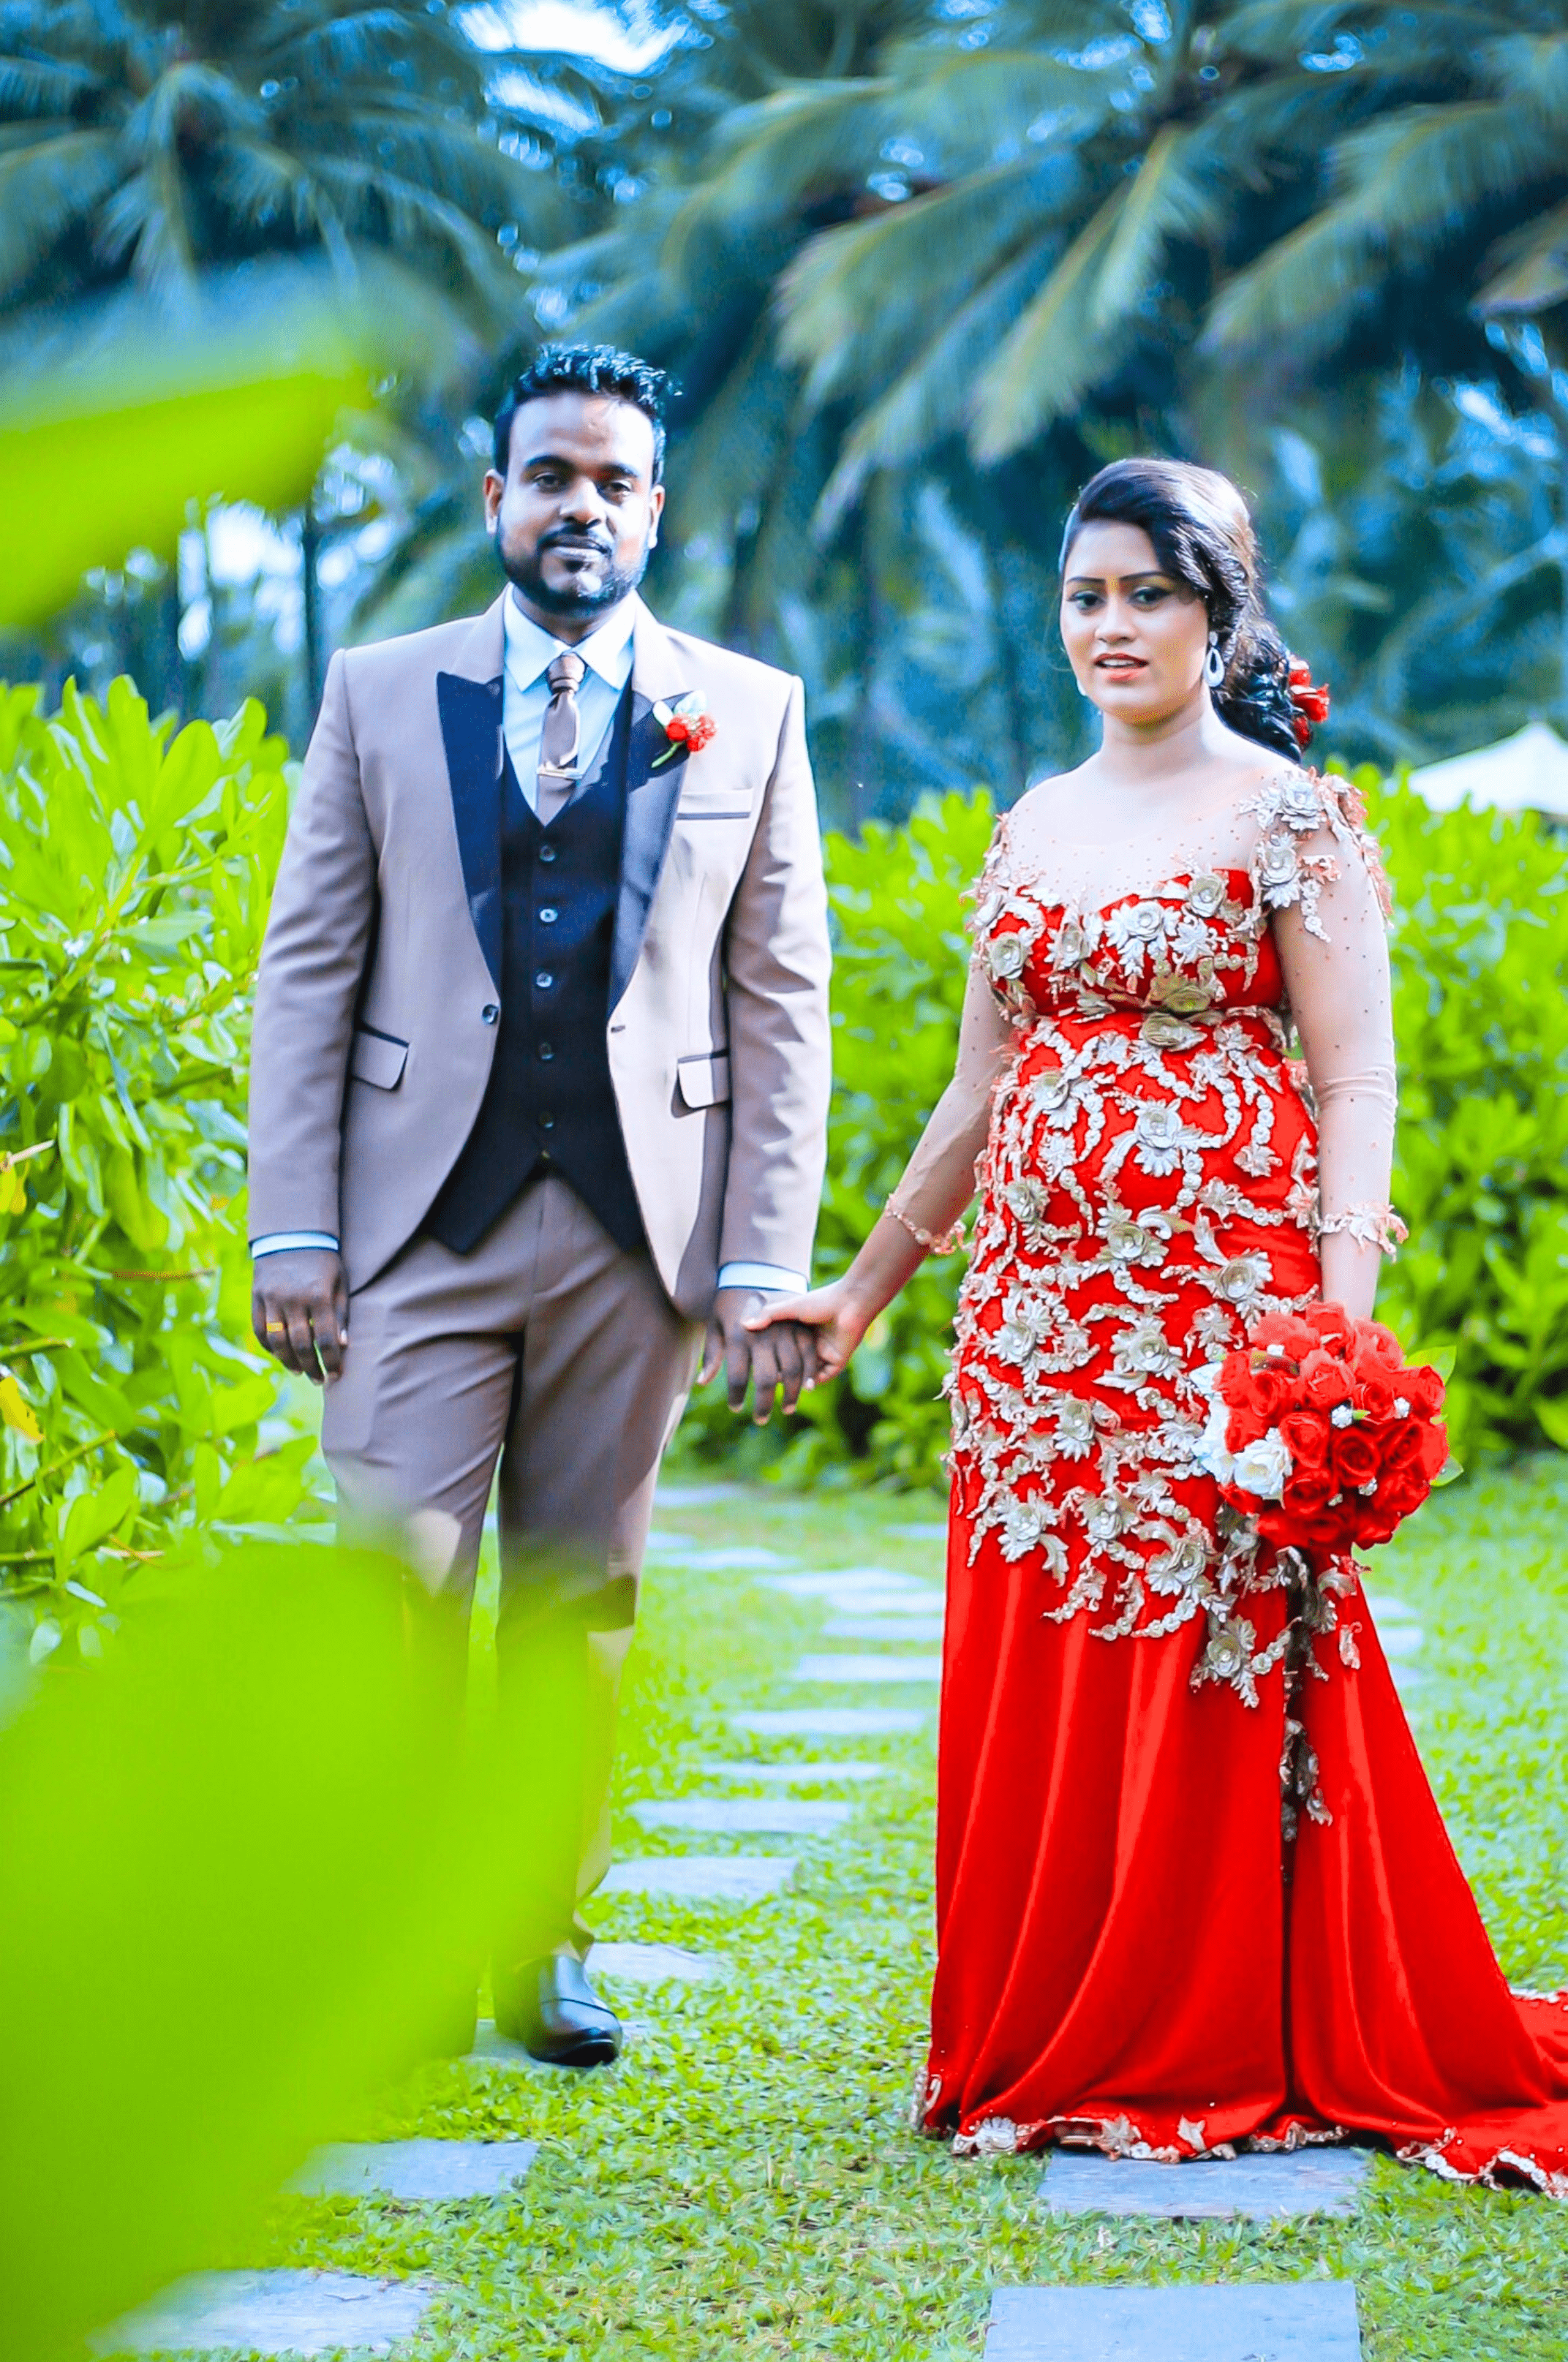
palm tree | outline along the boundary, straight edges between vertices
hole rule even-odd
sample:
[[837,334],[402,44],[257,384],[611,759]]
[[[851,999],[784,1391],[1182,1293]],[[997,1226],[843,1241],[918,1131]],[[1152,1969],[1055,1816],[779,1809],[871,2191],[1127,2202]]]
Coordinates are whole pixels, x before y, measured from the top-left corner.
[[490,94],[495,64],[461,30],[458,13],[408,0],[367,7],[337,0],[5,0],[0,9],[0,291],[12,305],[90,292],[127,278],[156,295],[173,297],[199,273],[262,254],[321,252],[349,275],[358,248],[387,248],[441,284],[495,304],[516,291],[496,233],[537,213],[541,181],[504,140]]

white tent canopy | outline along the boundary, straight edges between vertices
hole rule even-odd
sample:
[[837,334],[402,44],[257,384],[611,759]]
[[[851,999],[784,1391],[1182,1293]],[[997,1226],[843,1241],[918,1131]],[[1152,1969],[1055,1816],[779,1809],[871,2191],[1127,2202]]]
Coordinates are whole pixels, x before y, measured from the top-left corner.
[[1450,811],[1467,799],[1475,807],[1513,811],[1530,810],[1568,820],[1568,747],[1544,722],[1535,721],[1516,734],[1490,746],[1412,771],[1411,783],[1435,811]]

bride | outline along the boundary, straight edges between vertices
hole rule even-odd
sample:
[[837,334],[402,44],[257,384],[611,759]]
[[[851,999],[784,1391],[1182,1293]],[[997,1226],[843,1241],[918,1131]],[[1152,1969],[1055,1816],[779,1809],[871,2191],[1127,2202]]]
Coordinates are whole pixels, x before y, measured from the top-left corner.
[[1265,616],[1246,505],[1227,479],[1188,465],[1133,458],[1099,473],[1069,516],[1062,555],[1061,633],[1079,686],[1104,717],[1101,748],[1077,770],[1034,787],[999,822],[979,885],[956,1070],[882,1217],[843,1278],[766,1315],[815,1326],[820,1374],[835,1374],[927,1253],[952,1251],[977,1177],[981,1203],[950,1375],[954,1431],[937,1860],[938,1958],[919,2122],[978,2153],[1066,2142],[1165,2159],[1369,2135],[1454,2179],[1518,2175],[1568,2199],[1568,1996],[1515,1996],[1505,1982],[1431,1797],[1353,1567],[1339,1561],[1320,1587],[1227,1510],[1196,1453],[1209,1404],[1194,1382],[1266,1309],[1328,1300],[1368,1317],[1380,1259],[1403,1233],[1387,1202],[1396,1091],[1381,866],[1353,790],[1298,767],[1303,681]]

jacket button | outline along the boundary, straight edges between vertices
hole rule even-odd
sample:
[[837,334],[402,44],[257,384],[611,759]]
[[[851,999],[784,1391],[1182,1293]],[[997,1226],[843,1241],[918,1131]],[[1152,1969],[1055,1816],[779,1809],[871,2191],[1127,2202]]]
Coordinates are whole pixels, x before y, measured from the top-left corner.
[[491,1003],[485,1005],[481,1010],[481,1022],[491,1027],[497,1023],[500,1013],[498,1004]]
[[552,988],[555,980],[552,972],[544,969],[536,973],[534,980],[536,988],[540,990],[547,990]]
[[541,1128],[547,1131],[554,1128],[555,1119],[552,1113],[546,1112],[539,1116],[538,1120]]
[[547,843],[539,847],[538,855],[540,862],[547,865],[554,863],[558,856],[558,847]]
[[538,913],[539,920],[542,924],[552,925],[558,922],[558,912],[555,907],[547,905],[541,908]]
[[555,1054],[553,1044],[547,1041],[539,1043],[537,1046],[537,1055],[541,1061],[549,1062],[553,1060]]

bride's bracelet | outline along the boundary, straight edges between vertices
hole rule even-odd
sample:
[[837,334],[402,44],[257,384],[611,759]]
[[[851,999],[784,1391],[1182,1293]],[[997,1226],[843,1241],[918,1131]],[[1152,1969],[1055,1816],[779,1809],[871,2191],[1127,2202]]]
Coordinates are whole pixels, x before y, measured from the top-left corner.
[[894,1198],[890,1194],[883,1211],[905,1229],[920,1245],[932,1253],[944,1256],[961,1252],[966,1242],[966,1225],[962,1217],[942,1234],[935,1235],[921,1226],[894,1203]]
[[1339,1233],[1352,1235],[1360,1244],[1375,1245],[1384,1255],[1393,1258],[1408,1235],[1407,1226],[1390,1206],[1354,1206],[1318,1222],[1318,1236],[1321,1238]]

